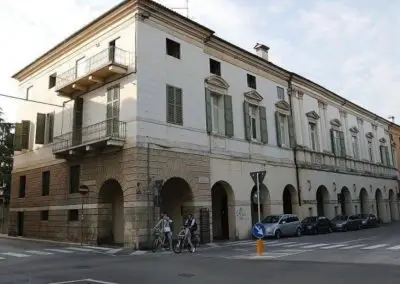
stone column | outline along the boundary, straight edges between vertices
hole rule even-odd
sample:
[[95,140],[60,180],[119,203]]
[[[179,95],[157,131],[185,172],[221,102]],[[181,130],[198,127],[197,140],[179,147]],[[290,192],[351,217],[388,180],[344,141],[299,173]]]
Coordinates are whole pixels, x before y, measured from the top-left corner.
[[303,103],[303,95],[305,95],[301,92],[298,92],[299,103],[300,117],[301,130],[303,143],[304,146],[310,146],[309,140],[307,137],[308,128],[306,123],[304,110]]
[[346,155],[348,156],[352,156],[352,149],[351,140],[351,136],[349,133],[348,121],[347,117],[347,112],[343,111],[340,111],[341,122],[342,124],[342,129],[344,133],[346,144]]
[[365,159],[369,160],[367,148],[367,142],[364,129],[363,120],[359,118],[357,118],[357,126],[359,130],[359,139],[360,155],[360,160],[365,160]]
[[294,92],[293,101],[294,115],[293,119],[295,119],[296,138],[298,144],[304,146],[304,143],[302,129],[301,116],[303,115],[301,111],[300,110],[300,105],[299,96],[300,92],[296,90]]
[[324,103],[323,108],[323,113],[325,125],[326,134],[325,135],[325,146],[326,146],[325,150],[329,152],[332,152],[330,140],[330,133],[329,128],[330,130],[330,125],[327,117],[327,104]]
[[326,151],[326,141],[325,137],[327,136],[325,124],[324,107],[324,103],[320,101],[318,101],[318,114],[320,118],[319,119],[319,127],[320,131],[319,136],[320,146],[320,150],[322,153],[325,149]]

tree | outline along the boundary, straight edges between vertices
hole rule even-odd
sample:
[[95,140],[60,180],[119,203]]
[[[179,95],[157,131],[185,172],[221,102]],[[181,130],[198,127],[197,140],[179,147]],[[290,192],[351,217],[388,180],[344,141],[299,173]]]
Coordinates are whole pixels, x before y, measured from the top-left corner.
[[13,166],[13,152],[14,154],[13,144],[14,136],[13,131],[14,125],[13,123],[5,122],[3,118],[3,112],[0,107],[0,189],[4,189],[3,193],[4,201],[7,204],[10,198],[11,184],[11,174]]

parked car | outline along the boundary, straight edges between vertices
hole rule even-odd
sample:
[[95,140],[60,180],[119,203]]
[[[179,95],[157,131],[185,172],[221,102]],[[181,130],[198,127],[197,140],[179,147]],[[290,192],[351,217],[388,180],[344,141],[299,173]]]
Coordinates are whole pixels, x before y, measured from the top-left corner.
[[333,225],[333,230],[338,231],[357,230],[362,228],[362,220],[356,215],[346,216],[348,215],[338,215],[331,220],[334,226]]
[[361,219],[362,223],[362,228],[366,228],[377,227],[379,226],[379,221],[375,214],[357,214],[358,218]]
[[332,222],[326,217],[324,216],[311,216],[304,219],[301,221],[303,232],[307,234],[330,233],[334,230],[332,229],[333,225]]
[[300,237],[302,234],[301,222],[297,216],[292,214],[282,214],[278,215],[272,215],[268,216],[260,222],[264,225],[266,233],[266,237],[274,237],[278,239],[284,236],[296,236]]

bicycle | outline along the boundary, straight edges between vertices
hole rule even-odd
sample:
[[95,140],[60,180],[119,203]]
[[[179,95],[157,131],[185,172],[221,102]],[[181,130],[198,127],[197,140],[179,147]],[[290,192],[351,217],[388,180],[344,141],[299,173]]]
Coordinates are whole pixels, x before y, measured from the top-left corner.
[[158,251],[161,248],[165,246],[166,246],[166,238],[165,233],[164,233],[159,230],[155,229],[154,232],[154,236],[155,238],[153,242],[152,248],[152,252],[154,253]]
[[[182,227],[181,228],[181,229],[177,236],[178,237],[178,241],[176,245],[175,247],[174,245],[174,252],[177,254],[181,253],[183,249],[184,250],[186,248],[191,252],[192,252],[189,244],[187,240],[186,239],[186,228]],[[200,243],[200,241],[197,235],[196,234],[192,234],[194,235],[191,235],[191,240],[193,245],[195,249],[196,250]]]

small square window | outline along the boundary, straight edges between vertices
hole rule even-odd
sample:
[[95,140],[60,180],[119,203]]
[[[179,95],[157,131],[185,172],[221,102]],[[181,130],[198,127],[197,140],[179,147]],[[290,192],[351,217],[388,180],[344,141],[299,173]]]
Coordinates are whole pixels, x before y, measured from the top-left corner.
[[79,211],[76,209],[71,209],[73,210],[68,210],[68,221],[78,221],[79,219]]
[[179,43],[167,38],[166,41],[166,50],[167,54],[174,57],[178,59],[180,59],[181,56],[180,51],[180,43]]
[[247,84],[249,88],[256,89],[256,77],[250,74],[247,74]]
[[49,215],[49,211],[47,210],[43,210],[45,211],[41,211],[40,214],[41,221],[48,221]]
[[278,99],[280,100],[284,100],[285,98],[285,92],[283,88],[278,86],[277,87],[277,91]]
[[209,63],[210,67],[210,73],[213,74],[220,76],[221,76],[221,64],[220,62],[213,59],[210,59]]
[[53,74],[49,76],[49,89],[53,88],[56,84],[56,74]]

